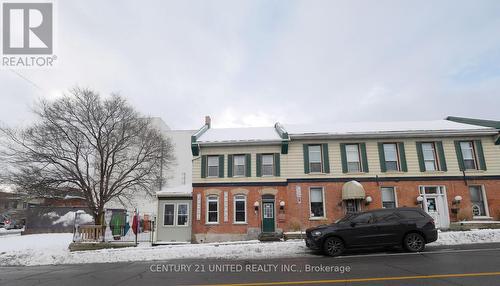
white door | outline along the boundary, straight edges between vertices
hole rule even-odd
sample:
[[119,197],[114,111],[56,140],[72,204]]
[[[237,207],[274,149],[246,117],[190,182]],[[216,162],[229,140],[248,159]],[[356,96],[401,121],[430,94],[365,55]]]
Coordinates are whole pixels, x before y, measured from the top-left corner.
[[449,228],[449,220],[447,208],[444,195],[440,194],[441,195],[433,195],[426,194],[424,197],[424,208],[427,213],[433,218],[435,222],[436,228]]

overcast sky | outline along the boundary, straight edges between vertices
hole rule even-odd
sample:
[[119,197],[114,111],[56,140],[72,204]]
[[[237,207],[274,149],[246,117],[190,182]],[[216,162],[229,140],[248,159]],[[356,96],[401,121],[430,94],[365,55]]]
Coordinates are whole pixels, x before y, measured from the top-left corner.
[[125,97],[143,114],[162,117],[167,124],[176,129],[194,129],[202,126],[205,115],[211,115],[215,126],[220,127],[269,125],[277,121],[288,123],[413,120],[441,119],[448,115],[500,119],[500,1],[224,1],[57,1],[57,45],[58,67],[48,70],[0,70],[0,120],[10,125],[23,124],[31,119],[30,107],[38,97],[54,98],[76,85],[93,88],[103,94],[118,92]]

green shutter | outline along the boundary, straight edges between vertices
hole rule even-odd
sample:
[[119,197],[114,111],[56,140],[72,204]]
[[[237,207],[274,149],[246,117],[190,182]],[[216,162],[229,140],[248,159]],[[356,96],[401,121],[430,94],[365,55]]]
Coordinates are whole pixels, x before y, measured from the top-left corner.
[[461,149],[460,145],[460,141],[454,141],[456,154],[457,155],[457,159],[460,171],[464,171],[465,169],[463,158],[462,150]]
[[206,178],[207,172],[207,155],[202,155],[201,158],[201,178]]
[[348,171],[347,161],[346,150],[346,145],[345,143],[341,143],[340,146],[341,157],[342,171],[343,173],[347,173]]
[[436,141],[438,142],[435,142],[436,147],[439,158],[440,171],[447,171],[447,167],[444,150],[443,145],[441,141]]
[[303,144],[303,154],[304,168],[304,172],[305,174],[309,174],[310,173],[309,164],[309,159],[308,144]]
[[262,154],[257,154],[256,157],[256,176],[258,177],[262,177]]
[[219,178],[223,178],[224,176],[224,155],[219,155]]
[[366,148],[366,144],[364,143],[360,143],[361,158],[362,162],[362,171],[368,173],[369,171],[367,155]]
[[234,155],[230,154],[228,156],[228,166],[227,170],[228,168],[227,176],[229,177],[233,177],[233,167],[234,161],[233,156]]
[[383,143],[378,143],[379,158],[380,162],[381,172],[385,172],[387,171],[385,159],[385,155],[383,145]]
[[421,172],[425,172],[426,171],[424,159],[423,155],[422,142],[416,142],[416,148],[417,154],[420,170]]
[[479,169],[482,170],[487,170],[484,154],[481,140],[475,140],[474,143],[476,150],[476,151],[478,158]]
[[406,172],[408,171],[406,158],[405,151],[404,143],[403,142],[399,142],[401,143],[398,143],[399,155],[400,155],[401,171]]
[[274,156],[274,164],[275,170],[274,175],[278,177],[280,176],[280,153],[275,153]]
[[326,173],[330,173],[329,155],[328,148],[328,144],[326,143],[324,144],[322,144],[322,148],[323,164],[323,172]]
[[251,177],[251,154],[246,154],[246,161],[245,159],[246,167],[246,177]]

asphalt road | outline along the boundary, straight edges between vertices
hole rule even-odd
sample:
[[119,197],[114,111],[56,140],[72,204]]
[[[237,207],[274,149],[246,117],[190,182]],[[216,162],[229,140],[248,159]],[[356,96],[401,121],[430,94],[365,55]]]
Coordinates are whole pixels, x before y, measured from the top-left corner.
[[438,247],[428,248],[424,253],[410,254],[397,250],[379,250],[368,253],[359,251],[337,258],[331,258],[320,255],[289,259],[245,260],[207,260],[209,259],[97,264],[67,265],[24,267],[0,267],[0,285],[69,285],[73,286],[84,285],[96,286],[101,285],[226,285],[325,285],[329,284],[348,285],[500,285],[500,243],[493,244],[479,244],[466,246]]

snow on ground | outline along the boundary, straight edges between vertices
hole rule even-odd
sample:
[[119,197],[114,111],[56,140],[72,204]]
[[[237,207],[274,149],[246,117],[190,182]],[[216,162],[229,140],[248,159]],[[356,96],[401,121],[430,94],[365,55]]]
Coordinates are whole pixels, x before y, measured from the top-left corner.
[[[69,252],[68,246],[72,239],[72,234],[66,233],[62,234],[36,234],[32,235],[0,237],[0,266],[19,265],[75,264],[88,263],[100,263],[134,261],[165,260],[195,258],[220,258],[231,259],[274,258],[298,257],[312,254],[301,240],[291,240],[284,242],[272,242],[260,243],[256,241],[223,243],[168,245],[151,247],[147,244],[142,244],[136,247],[75,252]],[[440,232],[438,241],[429,245],[447,245],[494,242],[500,242],[500,229],[493,230],[478,230],[458,232]]]

